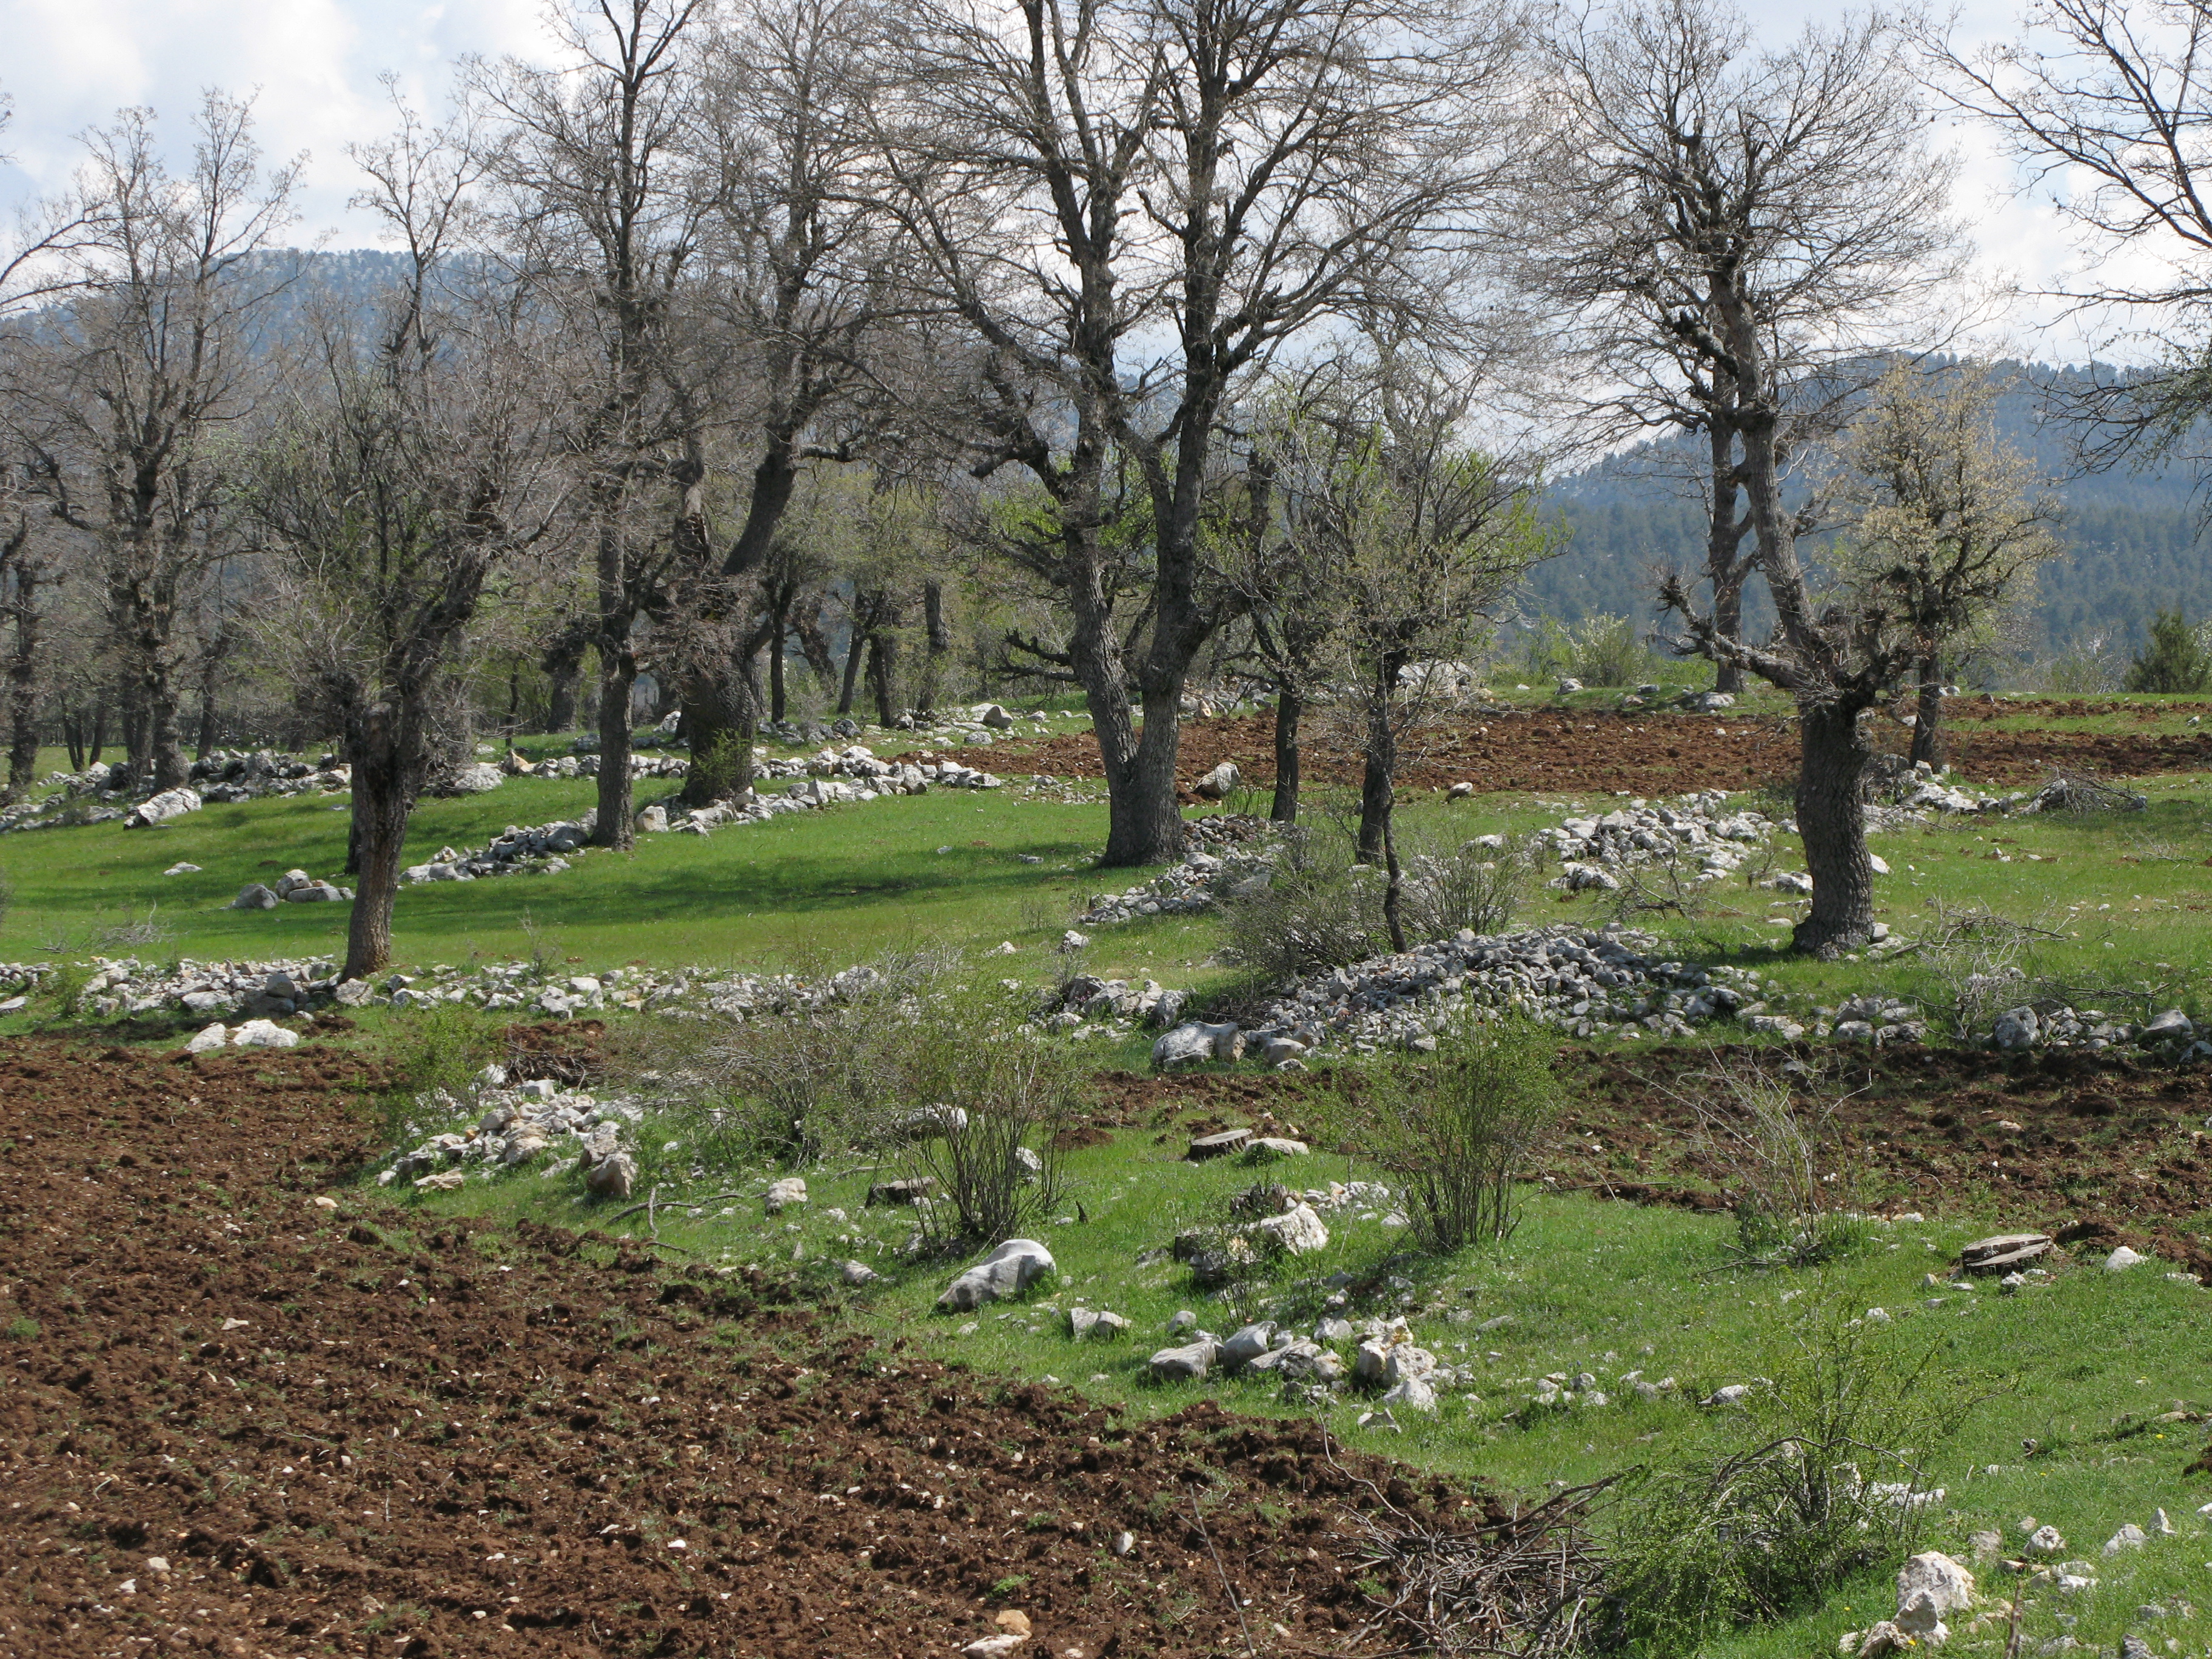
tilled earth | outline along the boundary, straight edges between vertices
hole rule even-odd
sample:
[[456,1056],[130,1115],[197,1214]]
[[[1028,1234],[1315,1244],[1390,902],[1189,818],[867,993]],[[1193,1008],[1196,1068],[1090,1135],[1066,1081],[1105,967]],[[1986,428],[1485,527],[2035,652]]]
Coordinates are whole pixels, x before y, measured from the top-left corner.
[[[1623,791],[1655,797],[1712,788],[1756,788],[1793,777],[1799,760],[1795,722],[1780,718],[1541,709],[1481,715],[1423,736],[1398,775],[1401,788],[1434,788],[1468,781],[1480,792],[1596,793]],[[1995,729],[1992,721],[2089,714],[2088,705],[2052,702],[1978,703],[1963,700],[1947,708],[1946,751],[1957,769],[1979,783],[2010,787],[2039,782],[2061,766],[2117,777],[2212,769],[2212,730],[2188,734]],[[1224,760],[1233,761],[1249,782],[1271,783],[1274,775],[1272,715],[1187,720],[1182,729],[1179,769],[1185,788]],[[1097,778],[1103,771],[1094,736],[1080,732],[1032,744],[956,751],[953,757],[976,768]],[[1303,742],[1304,775],[1316,781],[1353,785],[1359,778],[1359,761],[1320,722]]]
[[313,1042],[286,1053],[184,1055],[23,1039],[0,1047],[0,1650],[12,1656],[380,1654],[949,1655],[1018,1612],[1034,1627],[1024,1656],[1197,1656],[1261,1650],[1352,1654],[1383,1649],[1342,1524],[1382,1497],[1431,1524],[1500,1521],[1495,1501],[1328,1445],[1316,1428],[1237,1420],[1205,1405],[1160,1422],[1121,1424],[1061,1390],[995,1382],[840,1330],[835,1313],[781,1306],[789,1289],[671,1267],[595,1235],[433,1222],[337,1184],[366,1152],[357,1097],[374,1073]]
[[[1594,1055],[1581,1047],[1560,1050],[1576,1103],[1531,1172],[1557,1188],[1630,1201],[1726,1212],[1740,1196],[1741,1170],[1717,1134],[1719,1070],[1758,1067],[1788,1083],[1808,1120],[1832,1108],[1827,1144],[1855,1202],[1882,1211],[1972,1211],[2004,1226],[2046,1230],[2108,1249],[2124,1242],[2212,1280],[2212,1242],[2203,1231],[2212,1193],[2212,1067],[2176,1072],[2121,1052],[2038,1051],[2023,1055],[1908,1045],[1870,1054],[1804,1044],[1792,1050],[1665,1046],[1632,1054]],[[1121,1073],[1107,1079],[1107,1100],[1120,1121],[1202,1133],[1266,1119],[1277,1124],[1300,1116],[1304,1094],[1328,1079],[1232,1075],[1151,1078]]]

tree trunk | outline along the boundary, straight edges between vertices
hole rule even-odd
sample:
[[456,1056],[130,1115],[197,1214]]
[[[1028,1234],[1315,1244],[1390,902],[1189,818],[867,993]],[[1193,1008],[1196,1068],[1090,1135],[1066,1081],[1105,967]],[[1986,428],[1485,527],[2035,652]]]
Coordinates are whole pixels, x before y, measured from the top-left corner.
[[951,639],[945,616],[942,581],[933,578],[925,582],[923,592],[927,642],[926,667],[921,684],[917,689],[917,711],[933,714],[943,691],[943,672],[951,651]]
[[860,627],[857,615],[860,607],[856,602],[854,617],[845,656],[840,695],[836,712],[841,718],[851,715],[855,697],[860,672],[869,642],[868,632]]
[[878,724],[890,728],[896,714],[895,694],[897,647],[896,635],[879,633],[872,637],[867,670],[868,682],[877,706]]
[[219,726],[216,696],[213,683],[204,683],[201,691],[199,716],[195,746],[195,759],[205,760],[216,747]]
[[1920,659],[1914,727],[1909,757],[1915,763],[1925,763],[1933,767],[1942,766],[1942,676],[1940,659],[1931,654]]
[[[1742,595],[1747,568],[1738,568],[1713,580],[1714,621],[1716,631],[1731,641],[1741,639]],[[1735,663],[1723,660],[1716,664],[1716,690],[1733,695],[1740,694],[1744,689],[1743,670]]]
[[353,721],[348,745],[351,775],[351,872],[356,874],[356,895],[349,923],[347,957],[340,979],[363,979],[390,965],[392,911],[400,881],[406,832],[420,766],[410,767],[404,751],[407,739],[406,723],[386,706],[379,705]]
[[597,817],[592,844],[617,850],[633,847],[635,830],[632,820],[630,693],[636,678],[635,665],[627,651],[607,650],[603,645],[599,704],[599,762],[597,787]]
[[167,666],[157,664],[147,689],[148,747],[152,769],[152,788],[157,792],[175,788],[189,781],[189,766],[184,753],[180,728],[180,698]]
[[549,679],[549,703],[543,730],[547,733],[564,733],[574,728],[577,719],[577,699],[583,659],[590,641],[584,630],[572,626],[563,629],[539,661]]
[[[1146,690],[1144,700],[1144,720],[1133,753],[1121,768],[1121,787],[1115,787],[1109,774],[1109,821],[1108,842],[1101,863],[1111,868],[1179,863],[1185,853],[1185,828],[1176,798],[1176,768],[1179,756],[1180,685],[1164,691]],[[1127,702],[1123,697],[1121,705],[1126,720]]]
[[1798,950],[1826,958],[1863,947],[1872,939],[1873,879],[1860,793],[1862,776],[1871,755],[1858,726],[1863,704],[1845,698],[1821,702],[1801,701],[1802,763],[1796,803],[1797,822],[1814,888],[1811,914],[1795,928],[1794,943]]
[[1299,801],[1301,753],[1299,744],[1299,730],[1303,710],[1302,697],[1285,686],[1278,686],[1274,723],[1273,744],[1276,773],[1270,820],[1285,824],[1297,823]]
[[62,714],[62,727],[64,742],[68,750],[71,772],[81,773],[85,769],[87,763],[83,726],[79,718],[65,703]]
[[105,742],[108,709],[105,691],[95,696],[92,717],[88,764],[99,763]]
[[39,698],[38,673],[40,659],[40,619],[37,608],[38,574],[27,562],[16,564],[11,607],[15,626],[15,641],[8,671],[10,732],[8,793],[17,797],[34,782],[39,743],[35,719]]
[[1394,952],[1404,953],[1408,948],[1402,921],[1402,869],[1395,850],[1393,814],[1386,803],[1382,823],[1382,844],[1387,878],[1383,905],[1383,915]]
[[1395,730],[1391,722],[1390,697],[1404,659],[1395,653],[1386,657],[1378,668],[1376,681],[1370,688],[1357,856],[1360,862],[1371,865],[1386,856],[1395,799],[1395,774],[1397,757]]
[[769,647],[769,665],[771,726],[781,726],[786,722],[787,711],[786,678],[786,637],[781,625],[782,618],[779,614],[777,629]]

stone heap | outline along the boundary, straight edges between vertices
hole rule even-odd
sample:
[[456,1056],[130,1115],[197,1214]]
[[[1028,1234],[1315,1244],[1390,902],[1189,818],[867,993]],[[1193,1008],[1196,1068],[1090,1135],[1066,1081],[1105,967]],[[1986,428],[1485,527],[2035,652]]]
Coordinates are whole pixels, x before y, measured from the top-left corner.
[[[380,1185],[404,1182],[432,1188],[458,1188],[472,1171],[486,1178],[495,1172],[521,1169],[552,1154],[539,1173],[550,1177],[581,1166],[587,1189],[604,1197],[628,1197],[637,1174],[635,1156],[622,1145],[622,1129],[641,1121],[641,1107],[626,1099],[606,1101],[540,1079],[508,1087],[503,1069],[495,1065],[481,1073],[466,1103],[440,1091],[417,1099],[423,1115],[453,1119],[453,1127],[430,1134],[411,1149],[396,1153],[377,1178]],[[409,1123],[410,1134],[422,1133],[419,1123]]]
[[405,869],[402,874],[408,882],[465,881],[522,873],[558,873],[570,867],[567,858],[585,849],[596,823],[596,809],[590,809],[577,818],[526,828],[510,825],[484,848],[464,853],[443,847],[434,860]]
[[1695,860],[1697,881],[1721,880],[1741,866],[1753,850],[1772,838],[1777,824],[1755,811],[1730,811],[1725,792],[1711,791],[1653,805],[1638,799],[1598,817],[1571,817],[1553,829],[1540,832],[1535,840],[1560,860],[1561,872],[1548,885],[1570,891],[1620,887],[1620,868]]
[[59,970],[55,963],[0,963],[0,1014],[15,1013],[21,1011],[46,979]]
[[180,1012],[198,1018],[234,1017],[269,1019],[287,1017],[330,1000],[337,963],[328,957],[264,962],[200,963],[186,957],[173,965],[151,963],[134,958],[94,958],[94,972],[77,993],[76,1010],[99,1017]]
[[1656,939],[1613,924],[1601,930],[1559,926],[1486,938],[1463,929],[1453,938],[1306,978],[1267,1010],[1261,1030],[1244,1034],[1247,1046],[1275,1035],[1310,1048],[1334,1037],[1364,1051],[1387,1046],[1433,1047],[1436,1032],[1475,1011],[1521,1013],[1587,1036],[1613,1033],[1686,1035],[1695,1025],[1742,1011],[1751,1000],[1743,991],[1698,965],[1659,959]]
[[2006,1051],[2077,1048],[2095,1051],[2129,1043],[2160,1052],[2173,1060],[2212,1058],[2212,1042],[2200,1040],[2197,1025],[2179,1008],[2166,1010],[2139,1026],[2111,1019],[2099,1010],[2078,1011],[2069,1006],[2043,1012],[2030,1006],[2021,1006],[1996,1015],[1989,1037],[1992,1046]]
[[1149,915],[1196,913],[1210,908],[1223,900],[1265,891],[1272,879],[1273,853],[1271,846],[1230,846],[1219,855],[1201,851],[1189,854],[1182,863],[1119,895],[1095,895],[1091,907],[1077,920],[1084,925],[1109,925]]
[[757,775],[763,781],[791,779],[780,793],[757,787],[730,799],[693,810],[667,801],[647,806],[639,814],[638,828],[647,833],[684,831],[703,835],[720,827],[763,823],[788,812],[811,811],[834,805],[863,803],[893,795],[926,793],[930,787],[997,789],[1005,784],[1000,777],[952,762],[879,761],[858,745],[840,754],[828,750],[812,759],[763,763]]
[[1164,1029],[1176,1025],[1190,994],[1187,991],[1164,988],[1150,978],[1135,986],[1122,979],[1103,979],[1079,973],[1053,989],[1035,1019],[1043,1028],[1079,1040],[1095,1036],[1122,1036],[1139,1024]]
[[354,898],[354,890],[311,878],[305,870],[293,869],[279,878],[272,886],[250,883],[227,908],[244,910],[272,909],[285,902],[342,902]]

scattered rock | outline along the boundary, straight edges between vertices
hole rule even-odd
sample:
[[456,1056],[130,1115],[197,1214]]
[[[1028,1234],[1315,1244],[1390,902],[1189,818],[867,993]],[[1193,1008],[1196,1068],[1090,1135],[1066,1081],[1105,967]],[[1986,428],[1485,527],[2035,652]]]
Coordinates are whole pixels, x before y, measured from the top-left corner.
[[840,1278],[846,1285],[858,1288],[878,1281],[882,1276],[869,1266],[856,1260],[848,1260],[840,1267]]
[[2148,1535],[2141,1527],[2130,1522],[2124,1525],[2103,1545],[2101,1553],[2107,1559],[2113,1558],[2129,1550],[2139,1547],[2148,1542]]
[[771,1183],[764,1194],[764,1210],[767,1214],[772,1216],[781,1213],[787,1207],[805,1205],[808,1201],[807,1188],[802,1177],[787,1177]]
[[229,1034],[225,1025],[220,1023],[213,1023],[202,1029],[189,1040],[185,1046],[187,1052],[197,1054],[221,1048],[228,1044]]
[[265,1018],[246,1020],[231,1036],[231,1045],[238,1047],[270,1048],[290,1048],[297,1045],[300,1040],[297,1033],[277,1025]]
[[1185,1346],[1164,1348],[1153,1353],[1149,1361],[1149,1372],[1155,1381],[1203,1380],[1208,1374],[1218,1353],[1218,1346],[1210,1339],[1203,1339]]
[[2122,1245],[2112,1251],[2104,1262],[2105,1270],[2112,1273],[2122,1272],[2141,1264],[2148,1258],[2127,1246]]
[[1243,1148],[1253,1139],[1249,1128],[1239,1127],[1194,1138],[1190,1143],[1186,1156],[1187,1161],[1201,1162],[1229,1155]]
[[1055,1263],[1048,1249],[1038,1242],[1024,1239],[1010,1239],[997,1246],[984,1260],[957,1275],[936,1304],[940,1311],[965,1312],[992,1302],[1020,1295],[1041,1277],[1055,1272]]
[[1996,1275],[2014,1272],[2048,1255],[2054,1243],[2050,1235],[2038,1232],[2026,1232],[1990,1237],[1962,1246],[1960,1254],[1960,1268],[1964,1273],[1978,1275]]
[[1280,1253],[1296,1256],[1326,1249],[1330,1236],[1325,1224],[1310,1204],[1300,1203],[1282,1215],[1266,1218],[1253,1224],[1253,1231],[1263,1237],[1271,1247]]
[[1224,761],[1197,781],[1193,786],[1194,793],[1206,799],[1221,799],[1239,787],[1242,777],[1233,762]]

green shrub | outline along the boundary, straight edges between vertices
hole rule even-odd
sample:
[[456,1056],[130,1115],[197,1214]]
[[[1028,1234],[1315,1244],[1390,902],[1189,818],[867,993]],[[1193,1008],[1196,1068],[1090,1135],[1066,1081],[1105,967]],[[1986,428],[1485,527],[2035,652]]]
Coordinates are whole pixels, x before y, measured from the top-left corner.
[[[1391,951],[1383,908],[1386,879],[1381,867],[1354,862],[1351,836],[1330,828],[1301,826],[1289,833],[1266,889],[1230,902],[1223,953],[1228,960],[1273,981],[1346,965]],[[1486,935],[1508,927],[1524,895],[1529,867],[1525,854],[1460,839],[1446,823],[1432,819],[1408,823],[1398,836],[1404,878],[1400,911],[1409,942],[1442,939],[1465,928]]]
[[505,1056],[500,1027],[488,1016],[467,1004],[443,1002],[395,1020],[388,1048],[395,1085],[386,1094],[386,1113],[397,1136],[408,1109],[418,1097],[441,1091],[457,1100],[465,1099],[476,1076],[483,1067]]
[[1357,1098],[1341,1098],[1323,1107],[1330,1136],[1355,1143],[1379,1166],[1400,1178],[1414,1237],[1424,1249],[1441,1255],[1509,1237],[1516,1225],[1515,1187],[1525,1176],[1529,1154],[1559,1109],[1563,1092],[1553,1069],[1557,1037],[1535,1022],[1517,1018],[1468,1024],[1441,1036],[1435,1054],[1393,1056],[1372,1066],[1359,1081]]
[[1613,1512],[1611,1587],[1630,1648],[1653,1656],[1692,1653],[1728,1629],[1782,1619],[1815,1605],[1855,1576],[1913,1553],[1931,1504],[1925,1465],[1981,1395],[1972,1379],[1936,1364],[1934,1350],[1909,1352],[1893,1327],[1863,1322],[1838,1298],[1822,1297],[1796,1320],[1765,1379],[1724,1415],[1720,1454],[1639,1472],[1625,1484]]
[[2127,691],[2153,693],[2199,693],[2212,688],[2212,654],[2178,611],[2160,611],[2153,621],[2148,644],[2130,663],[2124,684]]

